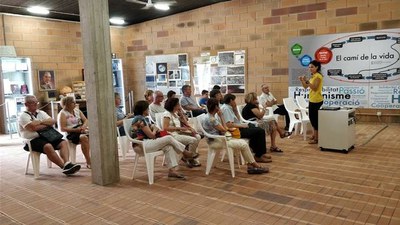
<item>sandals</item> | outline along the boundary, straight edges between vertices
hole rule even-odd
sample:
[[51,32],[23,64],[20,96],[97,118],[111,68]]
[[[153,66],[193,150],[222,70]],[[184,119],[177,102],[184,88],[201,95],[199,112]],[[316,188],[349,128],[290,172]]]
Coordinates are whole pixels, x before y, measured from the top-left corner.
[[318,140],[312,139],[314,140],[311,140],[307,143],[310,144],[318,144]]
[[272,152],[283,153],[283,152],[280,148],[276,147],[271,147],[270,150]]
[[281,138],[289,137],[292,133],[287,131],[285,131],[284,134],[280,135]]
[[255,161],[259,163],[268,163],[272,162],[272,159],[268,159],[263,157],[254,157]]
[[86,168],[89,169],[91,169],[91,164],[86,164]]

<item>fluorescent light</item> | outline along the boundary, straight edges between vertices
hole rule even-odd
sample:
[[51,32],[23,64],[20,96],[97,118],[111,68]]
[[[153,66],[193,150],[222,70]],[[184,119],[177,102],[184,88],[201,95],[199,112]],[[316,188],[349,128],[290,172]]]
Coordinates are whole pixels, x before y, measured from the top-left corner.
[[114,17],[109,19],[110,23],[118,25],[122,25],[126,23],[125,22],[123,18]]
[[157,3],[155,4],[154,5],[154,6],[156,9],[163,10],[165,11],[170,9],[169,5],[164,3]]
[[35,6],[27,8],[27,12],[28,11],[35,14],[45,15],[49,14],[49,10],[46,8],[38,6]]

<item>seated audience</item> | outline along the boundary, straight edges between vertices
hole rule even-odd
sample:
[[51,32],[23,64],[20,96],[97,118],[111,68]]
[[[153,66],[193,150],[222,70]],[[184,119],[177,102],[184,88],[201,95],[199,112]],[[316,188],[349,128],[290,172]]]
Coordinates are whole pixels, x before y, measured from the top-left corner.
[[193,116],[196,117],[206,112],[207,111],[197,105],[196,101],[191,97],[191,86],[189,85],[183,85],[182,88],[182,95],[180,99],[180,103],[183,109],[187,111],[192,111]]
[[[161,137],[158,128],[154,125],[150,124],[146,117],[149,115],[149,106],[148,101],[139,101],[135,104],[134,111],[135,116],[132,122],[132,137],[138,139],[143,140],[143,144],[148,152],[152,152],[162,150],[164,151],[166,163],[169,170],[168,177],[172,178],[185,180],[185,176],[178,172],[178,165],[177,154],[183,153],[184,159],[188,159],[193,158],[193,154],[185,150],[185,146],[178,141],[173,138],[172,135],[168,135]],[[135,151],[143,151],[140,146],[136,145],[132,145]]]
[[258,162],[270,162],[272,161],[270,156],[266,155],[266,144],[265,131],[258,127],[256,127],[252,124],[241,123],[239,117],[240,119],[237,109],[235,100],[236,96],[232,94],[226,94],[224,97],[224,103],[221,109],[224,120],[228,128],[238,128],[240,131],[241,138],[245,138],[249,139],[249,145],[255,155],[255,160]]
[[264,108],[260,109],[259,110],[259,105],[256,93],[255,92],[251,92],[247,94],[246,93],[245,100],[246,104],[242,111],[242,115],[244,119],[249,120],[254,120],[258,122],[259,127],[263,128],[268,135],[269,133],[271,140],[271,146],[270,151],[273,152],[282,152],[282,150],[276,146],[276,137],[277,133],[279,133],[281,138],[287,137],[291,134],[287,132],[286,132],[280,128],[279,127],[277,123],[274,119],[268,121],[264,120],[263,119],[266,110]]
[[[79,171],[81,167],[80,165],[74,164],[68,161],[69,159],[69,151],[67,141],[60,139],[54,142],[49,142],[44,138],[39,136],[38,131],[42,130],[54,125],[56,121],[43,111],[38,109],[38,102],[35,96],[31,95],[27,95],[25,98],[25,104],[26,110],[20,115],[19,120],[19,128],[21,137],[28,139],[32,139],[31,142],[32,151],[40,152],[41,153],[46,154],[49,160],[54,163],[62,169],[64,174],[69,175],[73,174]],[[29,151],[28,144],[24,146],[25,151]],[[60,157],[56,152],[55,150],[60,150]]]
[[115,111],[117,119],[116,124],[119,130],[119,132],[120,136],[124,136],[126,135],[125,132],[123,125],[123,119],[130,118],[134,115],[130,113],[129,113],[125,115],[125,114],[120,106],[121,104],[121,98],[119,93],[115,92],[114,94],[115,98]]
[[201,95],[202,95],[199,101],[199,105],[202,107],[205,107],[206,104],[208,99],[209,99],[208,94],[210,93],[206,90],[202,90]]
[[263,107],[272,107],[273,113],[275,114],[284,115],[285,117],[285,121],[286,125],[285,126],[285,130],[287,130],[289,129],[290,121],[289,115],[286,109],[283,104],[277,104],[277,100],[269,90],[269,86],[265,84],[264,83],[261,87],[263,92],[259,97],[259,102],[262,106]]
[[77,144],[81,144],[81,149],[86,161],[86,166],[89,170],[91,168],[90,151],[89,139],[88,134],[88,121],[82,112],[76,107],[76,103],[73,97],[67,96],[61,100],[61,104],[63,108],[58,115],[59,129],[63,132],[67,132],[67,139],[71,141],[72,143]]
[[[219,101],[215,98],[210,98],[207,103],[208,113],[206,119],[202,121],[202,125],[205,131],[211,134],[219,135],[223,135],[230,129],[238,129],[236,128],[228,128],[223,121],[223,116],[221,111],[219,107]],[[240,151],[244,159],[247,164],[247,170],[249,174],[257,174],[270,172],[268,168],[261,167],[255,160],[249,147],[246,141],[242,139],[231,138],[227,140],[228,142],[228,146],[235,151]],[[222,139],[208,139],[208,144],[213,148],[220,149],[224,148],[223,145]]]
[[[186,146],[190,152],[194,155],[198,155],[198,147],[201,137],[187,122],[184,117],[180,116],[179,115],[180,108],[179,99],[175,98],[171,98],[165,103],[165,107],[166,111],[163,115],[163,130],[170,132],[175,139]],[[188,167],[196,167],[201,165],[197,159],[186,160],[185,162]]]
[[155,91],[154,94],[154,100],[149,106],[150,111],[150,115],[153,121],[157,120],[156,119],[155,115],[156,113],[160,113],[165,112],[165,108],[163,106],[164,95],[163,94],[161,91]]

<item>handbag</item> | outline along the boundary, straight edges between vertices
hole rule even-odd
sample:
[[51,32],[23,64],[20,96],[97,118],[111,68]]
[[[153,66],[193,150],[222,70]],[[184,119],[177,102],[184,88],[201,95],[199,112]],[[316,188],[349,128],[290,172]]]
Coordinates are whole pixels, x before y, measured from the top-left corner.
[[[68,135],[65,137],[69,140],[71,140],[71,142],[75,144],[79,144],[80,140],[80,137],[81,133],[75,132],[68,132]],[[79,128],[80,126],[81,125],[77,125],[72,128]]]
[[158,131],[156,134],[157,139],[158,138],[163,137],[169,135],[170,135],[167,131],[163,130],[162,131]]
[[237,128],[231,131],[230,132],[232,136],[232,138],[240,139],[241,138],[240,129]]
[[40,137],[41,137],[51,143],[55,142],[63,138],[63,135],[52,127],[48,127],[39,131],[37,131]]

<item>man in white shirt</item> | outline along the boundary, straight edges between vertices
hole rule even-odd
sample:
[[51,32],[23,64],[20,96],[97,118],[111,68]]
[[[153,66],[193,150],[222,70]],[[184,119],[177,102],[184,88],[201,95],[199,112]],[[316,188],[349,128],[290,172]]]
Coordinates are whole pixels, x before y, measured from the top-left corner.
[[[19,127],[22,138],[31,139],[31,143],[32,151],[43,153],[47,155],[48,159],[63,169],[63,173],[67,175],[73,174],[79,171],[81,167],[80,165],[72,163],[68,161],[69,157],[69,151],[68,146],[66,141],[61,138],[55,141],[51,142],[44,138],[40,136],[37,131],[43,130],[54,125],[56,122],[56,120],[52,119],[48,114],[43,111],[38,109],[38,102],[35,96],[31,95],[27,95],[25,98],[25,105],[27,110],[20,115],[19,120]],[[27,145],[23,148],[27,151],[30,151]],[[60,153],[60,156],[54,151],[59,149]]]
[[164,96],[162,92],[160,91],[155,91],[153,95],[154,96],[154,100],[153,101],[149,106],[150,111],[150,115],[153,121],[157,121],[156,120],[155,114],[157,113],[161,113],[166,111],[162,103],[164,99]]
[[261,89],[262,87],[262,93],[259,97],[259,103],[264,107],[272,107],[274,115],[275,114],[284,115],[285,117],[286,127],[285,125],[285,130],[288,130],[289,128],[290,120],[289,115],[286,109],[283,104],[277,104],[277,100],[276,99],[270,91],[269,88],[269,86],[265,84],[262,84]]

